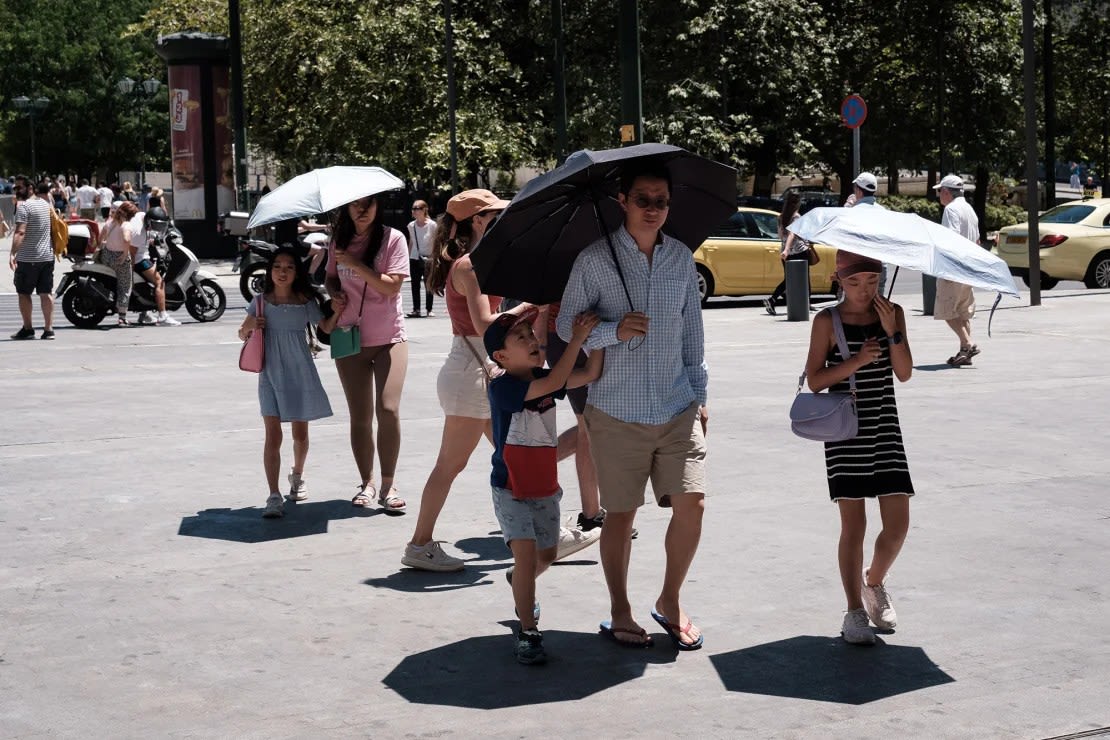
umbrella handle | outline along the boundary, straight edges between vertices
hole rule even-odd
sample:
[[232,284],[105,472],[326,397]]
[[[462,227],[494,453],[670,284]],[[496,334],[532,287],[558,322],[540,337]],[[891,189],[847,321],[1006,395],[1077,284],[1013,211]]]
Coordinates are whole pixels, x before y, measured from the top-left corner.
[[592,202],[595,215],[599,228],[604,235],[606,240],[618,274],[619,278],[627,299],[630,311],[635,311],[634,306],[613,244],[610,232],[607,227],[602,216],[599,204],[595,196]]
[[900,268],[896,265],[894,273],[890,281],[888,288],[887,300],[890,300],[892,296],[894,284],[895,282]]

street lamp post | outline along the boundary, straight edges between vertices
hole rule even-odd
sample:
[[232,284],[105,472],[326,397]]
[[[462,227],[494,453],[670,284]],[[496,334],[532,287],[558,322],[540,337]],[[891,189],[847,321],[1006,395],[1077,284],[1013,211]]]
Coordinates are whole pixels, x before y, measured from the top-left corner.
[[13,105],[21,114],[29,119],[30,127],[31,167],[32,178],[37,180],[37,170],[35,136],[35,118],[47,108],[50,102],[48,98],[40,96],[32,99],[22,95],[12,99]]
[[[150,78],[139,83],[126,76],[117,82],[117,89],[124,98],[133,101],[136,107],[144,106],[154,99],[161,86],[160,80]],[[140,191],[145,183],[145,136],[143,132],[142,124],[140,119],[139,124],[140,172],[138,186]]]

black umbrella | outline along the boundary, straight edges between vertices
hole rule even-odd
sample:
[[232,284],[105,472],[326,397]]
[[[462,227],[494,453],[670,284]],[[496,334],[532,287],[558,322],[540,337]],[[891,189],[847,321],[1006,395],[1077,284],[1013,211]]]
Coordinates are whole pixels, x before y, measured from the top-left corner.
[[670,145],[646,144],[601,151],[581,150],[570,155],[563,165],[526,183],[475,249],[471,257],[482,292],[542,304],[559,301],[577,255],[582,249],[616,229],[625,218],[617,199],[621,169],[651,161],[665,165],[671,179],[671,205],[663,231],[694,249],[736,210],[737,170]]

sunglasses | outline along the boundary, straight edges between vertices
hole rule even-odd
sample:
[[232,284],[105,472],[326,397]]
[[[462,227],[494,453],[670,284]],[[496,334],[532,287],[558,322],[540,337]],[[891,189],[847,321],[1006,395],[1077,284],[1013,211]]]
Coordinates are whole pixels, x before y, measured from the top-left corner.
[[670,203],[670,199],[662,197],[654,199],[650,199],[642,195],[636,195],[631,198],[631,201],[637,208],[645,210],[651,208],[658,211],[669,210]]
[[410,209],[413,211],[423,211],[427,209],[424,207],[420,207],[414,206]]

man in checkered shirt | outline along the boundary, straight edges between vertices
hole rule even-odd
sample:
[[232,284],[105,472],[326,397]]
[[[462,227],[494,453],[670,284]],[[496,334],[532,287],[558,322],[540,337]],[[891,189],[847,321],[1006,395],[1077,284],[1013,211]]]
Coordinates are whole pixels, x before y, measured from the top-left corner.
[[[607,349],[604,373],[590,388],[584,416],[597,469],[601,502],[607,513],[601,536],[601,559],[611,598],[611,620],[602,624],[602,633],[626,646],[648,646],[652,640],[633,617],[627,594],[627,575],[634,519],[650,479],[657,505],[671,508],[671,521],[666,537],[667,560],[661,591],[651,616],[665,628],[678,649],[691,650],[702,646],[703,638],[680,605],[679,593],[697,549],[701,531],[705,492],[705,427],[707,420],[707,372],[704,360],[704,335],[694,262],[688,246],[661,232],[669,211],[670,177],[664,166],[631,167],[622,174],[619,199],[626,220],[611,236],[612,250],[604,237],[578,255],[563,296],[556,329],[562,338],[570,339],[574,317],[584,311],[593,311],[603,319],[586,342],[586,349]],[[613,258],[618,260],[631,300],[631,308]]]

